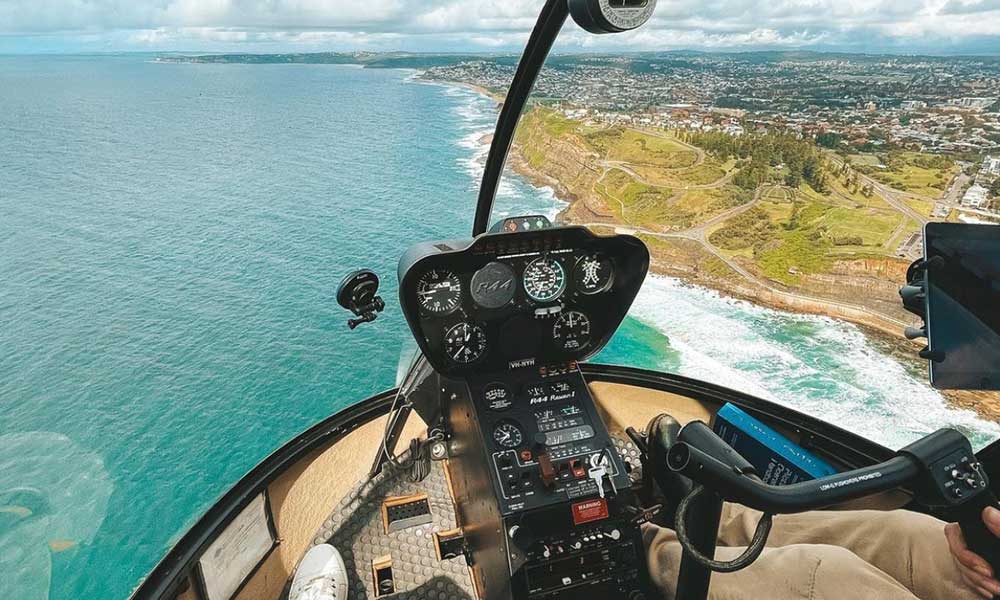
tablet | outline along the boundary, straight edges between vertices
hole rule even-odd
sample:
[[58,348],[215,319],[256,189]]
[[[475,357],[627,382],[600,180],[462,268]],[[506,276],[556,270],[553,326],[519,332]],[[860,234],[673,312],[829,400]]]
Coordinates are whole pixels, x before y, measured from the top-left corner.
[[925,226],[924,240],[927,269],[926,281],[927,289],[926,307],[928,342],[931,355],[930,378],[933,386],[940,389],[1000,390],[1000,226],[951,223],[930,223]]

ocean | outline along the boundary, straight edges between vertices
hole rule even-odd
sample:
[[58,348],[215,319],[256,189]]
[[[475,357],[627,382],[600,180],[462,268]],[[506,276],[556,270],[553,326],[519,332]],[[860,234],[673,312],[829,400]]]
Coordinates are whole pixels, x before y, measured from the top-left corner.
[[[413,347],[396,302],[395,262],[410,243],[462,235],[469,231],[485,148],[480,141],[496,120],[495,103],[467,89],[420,83],[412,72],[317,65],[220,65],[158,64],[143,55],[0,57],[0,505],[29,508],[0,510],[0,597],[26,599],[125,598],[164,553],[214,500],[270,452],[318,420],[395,384],[401,356]],[[667,278],[651,277],[615,340],[595,359],[675,372],[735,387],[805,411],[895,448],[943,425],[959,426],[981,446],[1000,436],[1000,426],[949,406],[914,370],[885,355],[855,327],[835,320],[768,310]],[[389,307],[378,321],[351,332],[333,296],[343,274],[362,266],[380,273]],[[557,214],[563,205],[547,190],[510,175],[501,186],[496,216],[530,213]]]

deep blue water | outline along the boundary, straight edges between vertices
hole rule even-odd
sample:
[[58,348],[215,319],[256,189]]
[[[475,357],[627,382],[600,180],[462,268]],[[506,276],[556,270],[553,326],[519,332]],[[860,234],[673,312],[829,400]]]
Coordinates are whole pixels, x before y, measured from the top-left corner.
[[[0,572],[0,597],[26,599],[124,598],[167,549],[219,495],[280,444],[334,411],[393,385],[407,332],[394,300],[396,259],[413,241],[465,235],[471,224],[483,135],[495,119],[493,103],[468,91],[413,82],[410,73],[331,66],[168,65],[147,62],[145,57],[0,57]],[[664,279],[650,280],[630,317],[601,360],[675,371],[746,389],[860,431],[895,446],[945,423],[959,425],[983,443],[1000,435],[1000,427],[946,407],[942,398],[898,364],[878,352],[850,325],[761,309]],[[359,266],[380,272],[390,307],[378,322],[351,333],[333,296],[341,276]],[[560,204],[547,192],[510,177],[501,190],[497,214],[558,212]]]

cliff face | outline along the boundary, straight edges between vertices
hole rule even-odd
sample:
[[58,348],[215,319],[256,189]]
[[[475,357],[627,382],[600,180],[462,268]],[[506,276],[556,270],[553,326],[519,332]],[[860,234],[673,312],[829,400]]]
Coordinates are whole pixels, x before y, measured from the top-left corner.
[[599,158],[575,136],[560,136],[548,131],[543,121],[534,113],[529,113],[524,118],[518,129],[511,155],[511,163],[515,170],[536,184],[553,188],[558,198],[571,203],[561,217],[568,222],[612,222],[615,216],[593,190],[602,173],[597,166]]

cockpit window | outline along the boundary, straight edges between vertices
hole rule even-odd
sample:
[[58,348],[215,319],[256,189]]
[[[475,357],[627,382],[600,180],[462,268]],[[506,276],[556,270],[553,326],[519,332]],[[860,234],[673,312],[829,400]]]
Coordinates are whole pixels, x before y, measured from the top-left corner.
[[[401,254],[416,241],[468,239],[484,164],[499,111],[539,3],[489,2],[331,3],[328,11],[280,1],[257,13],[225,2],[214,12],[138,0],[134,12],[109,1],[54,16],[50,6],[17,0],[0,10],[0,546],[0,576],[19,599],[122,598],[216,499],[275,449],[330,415],[398,385],[417,350],[399,305],[396,270]],[[825,15],[821,32],[805,8],[790,30],[782,15],[758,17],[696,5],[676,29],[663,5],[648,29],[609,40],[570,33],[556,45],[517,131],[490,222],[526,215],[640,238],[651,251],[650,275],[610,344],[592,360],[700,379],[791,407],[895,449],[943,426],[956,427],[982,448],[1000,438],[1000,397],[996,393],[942,392],[929,386],[918,346],[900,336],[916,320],[899,303],[908,265],[923,253],[922,227],[928,222],[1000,223],[1000,63],[996,5],[965,3],[958,9],[924,7],[940,31],[925,38],[926,23],[886,8],[881,19],[898,19],[899,29],[862,23],[847,8]],[[387,309],[352,331],[335,295],[342,277],[360,268],[377,273]],[[539,267],[537,300],[556,302],[566,285]],[[568,348],[590,335],[568,311],[563,326]],[[642,12],[648,0],[610,0],[612,8]],[[469,331],[458,329],[456,349],[467,352]],[[594,293],[612,285],[592,273]],[[561,278],[583,278],[568,261]],[[433,310],[453,310],[445,297]]]

